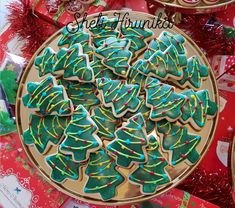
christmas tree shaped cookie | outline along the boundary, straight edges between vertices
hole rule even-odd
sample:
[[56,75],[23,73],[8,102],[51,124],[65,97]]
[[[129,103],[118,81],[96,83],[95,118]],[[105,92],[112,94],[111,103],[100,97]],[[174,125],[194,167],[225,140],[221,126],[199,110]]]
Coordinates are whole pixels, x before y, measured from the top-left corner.
[[148,144],[146,132],[146,125],[144,121],[144,119],[141,113],[139,113],[134,116],[129,119],[128,118],[127,124],[118,129],[115,133],[116,136],[114,140],[108,144],[107,149],[110,153],[116,156],[116,161],[117,165],[128,168],[129,167],[134,163],[145,163],[147,160],[146,149],[145,149]]
[[184,69],[183,78],[177,82],[183,87],[188,86],[195,88],[193,89],[199,89],[201,86],[201,81],[207,77],[208,77],[208,67],[204,65],[201,65],[197,56],[194,56],[188,59],[188,61],[187,68]]
[[158,38],[154,38],[150,43],[148,49],[145,51],[144,56],[145,59],[149,59],[155,52],[159,50],[164,51],[171,45],[173,45],[179,54],[185,54],[185,51],[184,46],[185,40],[183,36],[179,34],[174,35],[169,32],[165,31],[163,31]]
[[58,183],[63,183],[66,179],[77,180],[79,179],[80,173],[79,175],[80,169],[83,165],[81,162],[75,162],[70,155],[66,155],[59,151],[55,154],[47,156],[46,159],[47,164],[49,165],[51,169],[51,173],[50,176],[52,179],[53,180]]
[[141,21],[135,21],[137,22],[133,22],[133,27],[128,27],[122,26],[121,28],[121,32],[123,37],[128,39],[131,40],[131,44],[129,50],[133,53],[132,58],[136,58],[137,55],[143,51],[147,46],[147,41],[151,39],[152,38],[154,33],[150,30],[143,27],[141,27]]
[[40,78],[41,77],[45,75],[50,73],[53,74],[53,67],[56,62],[56,54],[54,50],[48,47],[44,50],[42,55],[36,57],[35,60],[34,64],[38,70]]
[[88,159],[91,152],[95,152],[97,150],[101,147],[102,143],[100,139],[96,134],[98,130],[98,129],[94,122],[90,117],[88,113],[82,105],[79,105],[76,109],[75,113],[72,116],[72,118],[65,132],[66,137],[64,141],[62,142],[60,146],[60,150],[65,154],[73,155],[72,156],[73,160],[78,162],[83,161]]
[[101,59],[99,59],[96,55],[93,62],[91,62],[91,66],[93,70],[95,79],[104,77],[112,79],[117,79],[118,77],[117,75],[113,73],[113,71],[108,68],[103,64],[102,65]]
[[103,103],[106,107],[112,107],[113,115],[119,118],[123,116],[126,112],[135,112],[139,106],[140,102],[138,98],[139,90],[140,90],[138,85],[136,85],[126,84],[125,81],[117,80],[111,80],[107,78],[99,78],[98,80],[97,78],[97,83],[98,89],[102,97]]
[[183,94],[187,97],[187,99],[184,105],[181,110],[182,112],[181,120],[185,123],[190,122],[193,126],[193,127],[197,129],[201,129],[205,124],[207,117],[207,115],[211,116],[215,115],[218,109],[216,103],[210,100],[208,90],[204,90],[196,92],[192,90],[188,90],[182,93]]
[[91,46],[91,38],[89,33],[84,32],[82,28],[78,27],[72,27],[68,25],[62,29],[61,32],[62,36],[58,43],[58,46],[62,46],[67,45],[70,47],[75,44],[81,44],[83,53],[88,55],[90,60],[92,59],[93,55],[93,49]]
[[50,76],[39,82],[28,82],[27,84],[27,88],[28,94],[24,95],[22,99],[24,105],[29,108],[33,108],[37,110],[43,115],[51,114],[55,112],[59,115],[68,115],[72,113],[73,109],[71,102],[71,100],[67,99],[67,96],[64,90],[64,88],[65,87],[56,85],[54,80],[52,76]]
[[145,82],[147,77],[139,72],[138,69],[141,64],[142,64],[142,60],[138,60],[134,65],[130,67],[130,69],[127,79],[127,83],[130,84],[139,84],[141,89],[140,91],[142,92],[144,90]]
[[92,68],[89,65],[89,60],[87,55],[81,53],[82,51],[81,45],[77,44],[76,44],[67,49],[63,48],[59,50],[56,56],[57,60],[54,66],[53,70],[55,73],[59,71],[63,71],[63,75],[65,79],[76,80],[80,81],[81,82],[93,82],[94,80],[94,76]]
[[105,39],[103,45],[96,49],[96,53],[97,57],[101,59],[102,64],[103,64],[110,69],[116,74],[122,77],[127,77],[129,71],[131,58],[132,57],[132,53],[128,50],[130,45],[130,41],[127,39],[119,39],[111,37],[112,38]]
[[58,144],[62,137],[64,133],[64,129],[65,129],[69,121],[69,117],[60,117],[56,115],[40,116],[36,114],[32,114],[30,115],[29,128],[24,132],[23,136],[23,140],[26,145],[35,145],[35,146],[40,153],[45,153],[50,146],[51,148],[51,144]]
[[180,94],[174,92],[175,88],[172,86],[165,84],[162,83],[155,78],[149,77],[146,81],[146,87],[145,85],[147,95],[146,96],[146,106],[151,107],[151,111],[150,118],[155,121],[161,120],[161,119],[165,118],[170,121],[174,121],[178,119],[178,118],[181,114],[181,108],[185,102],[186,98],[184,95]]
[[114,116],[112,112],[112,109],[104,107],[105,106],[98,106],[100,107],[96,107],[93,112],[93,116],[91,117],[96,124],[99,130],[98,132],[98,136],[101,138],[105,139],[110,140],[114,139],[114,133],[117,127],[118,126],[119,126],[121,121]]
[[[154,129],[155,126],[155,122],[149,119],[150,115],[151,109],[146,106],[146,101],[144,97],[142,96],[138,98],[140,99],[140,105],[137,111],[137,113],[141,113],[144,119],[146,124],[146,128],[147,134],[151,133]],[[123,118],[125,119],[123,120],[125,120],[133,116],[134,114],[129,112],[125,114]]]
[[197,135],[193,135],[189,134],[186,127],[177,125],[165,120],[164,120],[157,122],[157,130],[159,134],[161,134],[162,139],[162,143],[163,149],[169,151],[170,153],[170,163],[171,165],[175,165],[186,159],[192,163],[192,164],[198,161],[198,160],[200,156],[196,149],[196,148],[199,143],[201,139],[201,137]]
[[165,168],[168,164],[164,157],[162,155],[159,150],[159,145],[157,141],[154,136],[150,136],[149,141],[149,145],[147,149],[148,160],[146,164],[140,164],[138,168],[132,173],[130,174],[129,178],[130,182],[141,185],[141,192],[144,194],[151,194],[155,193],[159,185],[164,185],[170,181],[170,179],[168,175],[165,170]]
[[86,167],[85,173],[88,177],[88,181],[85,185],[84,190],[85,193],[99,193],[101,197],[104,201],[112,199],[116,194],[116,189],[120,184],[124,182],[124,178],[116,169],[117,167],[115,163],[111,157],[106,153],[104,149],[101,149],[94,153],[91,153],[87,168]]
[[98,21],[97,25],[93,27],[90,27],[89,31],[92,33],[92,43],[97,47],[101,46],[106,39],[112,37],[116,38],[119,36],[119,32],[120,31],[116,30],[118,25],[118,18],[113,18],[109,19],[108,17],[104,16],[98,20]]
[[71,100],[73,104],[77,106],[81,104],[89,111],[91,108],[100,104],[100,100],[97,98],[96,93],[96,86],[91,83],[84,83],[76,81],[59,80],[58,83],[64,86],[68,96]]
[[187,60],[185,55],[179,54],[173,45],[170,45],[164,52],[160,51],[160,50],[155,52],[149,59],[143,61],[138,70],[145,75],[150,75],[160,79],[166,80],[169,76],[170,77],[174,79],[179,80],[182,78],[183,74],[183,69],[187,64]]

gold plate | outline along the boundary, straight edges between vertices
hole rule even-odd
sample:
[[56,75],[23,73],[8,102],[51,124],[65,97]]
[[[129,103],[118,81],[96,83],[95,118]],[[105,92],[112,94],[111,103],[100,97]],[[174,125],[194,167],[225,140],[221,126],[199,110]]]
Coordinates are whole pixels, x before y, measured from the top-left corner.
[[[205,154],[213,138],[217,123],[218,117],[217,115],[212,119],[207,121],[205,127],[200,131],[195,131],[191,126],[187,125],[190,133],[198,134],[203,138],[197,147],[200,157],[199,161],[195,164],[191,166],[184,162],[182,162],[173,167],[169,166],[168,172],[173,181],[164,186],[160,187],[154,195],[142,195],[139,190],[140,190],[139,186],[131,184],[128,181],[117,187],[117,196],[108,202],[103,202],[98,194],[92,194],[88,195],[83,192],[83,187],[87,178],[83,177],[82,181],[77,181],[67,180],[61,184],[56,183],[50,179],[49,174],[50,174],[50,170],[45,161],[45,156],[53,153],[57,150],[55,146],[48,151],[45,155],[40,154],[34,146],[28,146],[21,142],[27,154],[31,161],[38,169],[41,173],[49,182],[51,184],[59,190],[71,196],[84,201],[97,204],[110,205],[118,205],[143,201],[167,191],[177,185],[193,171]],[[36,82],[43,79],[38,77],[38,72],[33,65],[35,57],[43,51],[45,47],[51,47],[56,51],[58,51],[57,43],[61,36],[62,35],[58,32],[53,35],[39,48],[30,61],[22,77],[17,97],[16,112],[16,116],[18,130],[21,138],[24,131],[28,128],[29,116],[33,111],[31,109],[27,109],[23,104],[21,100],[22,96],[26,93],[25,85],[30,81]],[[206,58],[197,46],[189,37],[176,27],[171,28],[173,29],[165,29],[174,34],[180,34],[184,36],[186,40],[185,46],[187,50],[187,58],[195,54],[199,57],[201,64],[207,65],[209,68],[209,78],[203,82],[201,89],[208,89],[210,96],[210,98],[218,104],[218,91],[216,85],[216,81],[212,71]],[[130,18],[133,20],[144,20],[142,19],[154,20],[155,16],[139,12],[130,12]],[[120,167],[120,172],[126,176],[131,171]],[[164,29],[152,29],[157,37]],[[109,17],[113,17],[114,10],[107,12],[102,13]],[[89,21],[96,17],[97,13],[88,17]],[[120,11],[115,11],[123,14],[126,12]],[[177,88],[178,92],[183,91]],[[167,152],[163,154],[167,157]],[[84,174],[84,167],[83,169],[83,176]]]
[[216,12],[220,11],[225,10],[234,3],[235,3],[235,0],[221,0],[218,2],[214,4],[208,5],[210,4],[206,4],[201,0],[201,1],[198,5],[194,6],[186,6],[179,4],[177,0],[172,0],[168,2],[160,0],[153,0],[160,4],[165,6],[166,8],[166,9],[177,12],[188,13],[192,14],[209,13]]

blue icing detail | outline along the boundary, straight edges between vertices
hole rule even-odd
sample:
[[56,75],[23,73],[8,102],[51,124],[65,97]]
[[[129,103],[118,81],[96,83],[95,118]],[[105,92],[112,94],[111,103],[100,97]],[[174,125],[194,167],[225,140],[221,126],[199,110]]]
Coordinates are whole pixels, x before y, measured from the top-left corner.
[[101,118],[101,121],[104,122],[106,121],[106,118]]
[[118,88],[117,93],[120,94],[121,92],[120,88],[119,90]]
[[165,98],[163,98],[162,101],[164,103],[166,103],[167,99]]
[[76,133],[80,136],[82,133],[82,131],[80,130]]
[[82,96],[85,94],[82,92],[80,92],[79,95]]
[[114,137],[114,134],[111,133],[109,136],[112,138]]
[[88,190],[89,189],[85,187],[84,190],[84,192],[87,192]]
[[162,174],[163,178],[166,179],[168,178],[167,174]]
[[29,103],[27,103],[27,107],[30,107],[32,105]]
[[137,50],[139,49],[138,46],[135,46],[134,49]]
[[86,113],[84,111],[82,114],[82,117],[86,117]]
[[140,125],[138,125],[137,129],[140,130],[142,129],[142,126]]
[[100,155],[101,153],[103,155],[105,152],[102,148],[100,151]]
[[111,146],[107,146],[107,150],[111,150],[112,149]]
[[179,75],[177,76],[181,76],[181,72],[179,70],[177,74]]
[[64,158],[68,161],[71,159],[69,158],[71,157],[67,156]]
[[116,179],[120,179],[120,176],[118,175],[116,175]]
[[50,76],[49,75],[48,80],[52,80],[52,77]]
[[167,60],[165,60],[165,62],[167,65],[169,61]]
[[177,163],[174,161],[172,161],[171,164],[174,165]]
[[174,148],[174,146],[170,146],[169,149],[169,150],[173,150]]
[[59,112],[61,114],[65,113],[64,112],[64,110],[60,109]]
[[72,177],[75,179],[76,179],[78,175],[75,173],[74,174]]
[[202,137],[198,136],[196,138],[197,140],[201,140],[199,139]]
[[126,139],[126,144],[130,144],[130,139]]
[[99,170],[99,172],[100,174],[103,170],[101,167]]
[[48,94],[45,92],[43,92],[42,95],[44,97]]
[[154,155],[152,157],[154,160],[158,158],[156,157],[158,156]]
[[144,168],[144,165],[142,164],[139,165],[140,168]]
[[95,140],[93,144],[95,145],[93,146],[98,146],[98,142],[96,141]]
[[142,153],[140,156],[140,159],[144,159],[145,157]]

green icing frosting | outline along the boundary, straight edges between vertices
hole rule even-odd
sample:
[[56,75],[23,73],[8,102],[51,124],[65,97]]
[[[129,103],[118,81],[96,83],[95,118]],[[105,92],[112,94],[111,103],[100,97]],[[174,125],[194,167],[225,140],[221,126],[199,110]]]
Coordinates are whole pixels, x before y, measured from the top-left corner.
[[130,49],[129,49],[132,53],[133,54],[132,58],[136,58],[137,54],[137,53],[141,53],[147,46],[147,40],[151,38],[152,37],[154,33],[150,30],[142,27],[140,25],[141,21],[137,21],[133,23],[134,24],[132,25],[136,27],[129,27],[122,26],[121,28],[121,32],[124,38],[126,38],[130,40],[131,42]]
[[168,121],[164,120],[157,122],[157,129],[158,133],[162,134],[162,143],[163,149],[170,151],[170,163],[171,165],[175,165],[186,159],[193,163],[197,162],[200,156],[196,149],[197,145],[201,142],[201,137],[197,135],[194,135],[188,134],[187,128],[183,126],[176,125]]
[[144,75],[140,73],[138,69],[141,64],[142,64],[142,60],[138,60],[134,65],[130,67],[130,69],[127,79],[127,83],[130,84],[139,84],[141,89],[141,93],[144,89],[145,82],[147,77]]
[[173,45],[176,49],[179,54],[185,54],[185,51],[184,46],[185,40],[183,36],[179,34],[174,35],[169,32],[165,31],[163,31],[159,36],[158,38],[154,38],[150,43],[148,49],[145,51],[144,56],[145,59],[149,59],[155,52],[159,50],[164,51],[171,45]]
[[127,85],[125,81],[117,80],[111,80],[107,78],[98,78],[97,81],[98,90],[99,90],[102,96],[103,104],[107,107],[112,107],[113,114],[117,117],[121,117],[127,112],[135,112],[139,106],[140,102],[138,98],[139,90],[139,85],[134,85],[128,84]]
[[[144,97],[140,97],[139,100],[140,98],[140,105],[137,111],[137,113],[141,113],[142,114],[146,124],[146,128],[147,134],[151,133],[154,129],[155,125],[155,122],[151,120],[150,119],[150,113],[151,109],[146,106],[146,99],[145,101]],[[135,113],[131,113],[129,112],[124,115],[124,119],[129,118],[135,115],[133,114]]]
[[65,78],[73,78],[81,82],[93,82],[94,80],[94,76],[92,68],[89,65],[89,60],[87,55],[85,54],[81,54],[82,49],[80,45],[78,44],[74,44],[76,45],[73,45],[68,49],[63,48],[58,51],[57,56],[56,54],[57,59],[56,63],[54,65],[53,71],[55,72],[59,71],[63,71],[64,77]]
[[145,75],[151,75],[157,78],[166,80],[169,77],[171,77],[178,80],[182,78],[183,74],[183,69],[187,64],[187,59],[185,55],[179,54],[173,45],[171,45],[163,52],[159,50],[154,53],[149,59],[145,60],[144,59],[142,63],[139,67],[138,70]]
[[127,77],[130,67],[130,63],[132,55],[132,54],[129,50],[130,41],[127,39],[119,39],[111,37],[112,38],[105,39],[103,45],[96,49],[96,55],[103,61],[101,61],[105,66],[109,68],[116,74],[123,77]]
[[85,173],[88,177],[88,181],[85,185],[84,190],[85,193],[99,193],[101,197],[104,201],[112,199],[116,194],[116,187],[126,180],[124,178],[116,169],[117,167],[115,163],[111,157],[106,153],[104,149],[99,149],[96,153],[92,153],[90,156],[90,161],[89,159],[88,165],[85,171]]
[[181,110],[182,110],[182,114],[181,119],[184,123],[189,122],[196,128],[198,129],[202,128],[205,124],[207,117],[207,115],[214,116],[216,113],[218,109],[216,103],[210,100],[208,90],[203,90],[196,92],[192,90],[188,90],[182,93],[185,97],[186,95],[187,99],[184,105]]
[[13,119],[11,119],[9,113],[4,111],[0,111],[0,136],[4,135],[9,134],[12,132],[15,132],[17,129]]
[[121,120],[116,118],[113,114],[111,109],[103,106],[98,106],[100,107],[96,107],[93,112],[94,115],[91,117],[96,124],[99,130],[98,132],[98,136],[105,139],[110,140],[114,139],[114,133],[118,125],[119,126],[121,122]]
[[101,46],[106,39],[112,37],[117,37],[119,36],[119,32],[120,31],[116,30],[118,25],[118,18],[113,18],[109,19],[108,17],[104,16],[101,18],[100,18],[96,27],[92,27],[88,30],[93,34],[92,37],[92,43],[97,47]]
[[53,77],[49,76],[40,82],[28,82],[27,84],[27,88],[28,94],[25,94],[22,98],[23,103],[26,107],[31,108],[37,109],[43,115],[51,114],[51,113],[55,112],[59,115],[66,115],[71,114],[72,110],[71,100],[67,99],[66,98],[64,92],[64,87],[62,86],[58,86],[54,84]]
[[60,183],[64,182],[66,179],[77,180],[79,179],[79,170],[83,164],[79,162],[80,163],[75,162],[70,155],[64,155],[63,153],[59,152],[58,153],[51,155],[47,156],[46,159],[47,164],[51,167],[51,172],[50,176],[55,182]]
[[40,116],[36,114],[32,114],[30,115],[29,128],[24,132],[23,136],[23,140],[26,145],[35,145],[35,146],[40,153],[45,153],[45,151],[52,145],[48,143],[57,144],[58,144],[62,137],[64,133],[64,129],[65,129],[68,123],[69,118],[67,117],[60,117],[56,115]]
[[146,104],[151,107],[151,111],[150,118],[157,121],[162,119],[165,118],[169,119],[170,121],[175,120],[181,115],[181,107],[182,107],[184,103],[186,98],[184,95],[180,94],[174,92],[175,88],[169,85],[165,84],[162,83],[155,78],[149,77],[146,81],[146,87],[145,85],[147,95],[147,99]]
[[101,59],[99,59],[96,55],[93,62],[91,62],[91,66],[94,72],[94,75],[95,79],[104,77],[112,79],[118,79],[118,76],[112,72],[113,71],[108,68],[103,64],[102,65]]
[[110,153],[116,156],[116,161],[117,165],[127,168],[131,166],[134,163],[143,163],[147,161],[147,158],[145,149],[148,144],[147,140],[146,129],[146,125],[143,117],[141,113],[139,113],[134,116],[129,119],[128,118],[127,124],[118,129],[115,133],[116,136],[114,140],[108,144],[107,149]]
[[181,85],[185,85],[186,84],[195,88],[198,89],[202,86],[201,85],[202,78],[208,77],[208,67],[204,65],[201,65],[197,56],[192,56],[194,57],[189,58],[187,62],[188,62],[187,66],[188,67],[183,69],[183,78],[177,82]]
[[165,173],[165,168],[168,164],[164,157],[162,155],[159,150],[159,145],[157,141],[154,136],[150,136],[149,141],[149,145],[147,149],[148,160],[146,164],[140,164],[138,168],[132,173],[129,176],[129,180],[134,183],[142,185],[141,186],[142,193],[147,194],[151,194],[155,193],[159,185],[164,185],[170,181],[170,180],[169,176]]
[[2,85],[2,87],[6,95],[7,99],[7,100],[10,104],[15,105],[16,101],[16,95],[18,87],[17,80],[17,76],[15,71],[7,70],[2,70],[4,71],[0,71],[0,85]]
[[47,74],[52,74],[53,76],[53,67],[56,62],[56,52],[52,49],[49,47],[44,50],[42,55],[36,57],[35,60],[34,64],[38,70],[39,74],[40,78],[41,77]]
[[77,106],[81,104],[89,111],[91,108],[100,104],[100,100],[97,98],[96,93],[97,90],[95,85],[91,83],[84,83],[76,81],[59,80],[58,83],[64,86],[68,96],[71,100],[74,105]]
[[77,43],[81,44],[83,52],[83,53],[88,55],[90,60],[92,60],[93,56],[93,49],[91,46],[91,39],[90,34],[83,31],[84,30],[77,27],[66,26],[68,27],[64,27],[61,31],[62,36],[58,43],[58,46],[68,45],[70,47],[75,44]]
[[86,160],[89,158],[89,154],[98,150],[102,144],[101,140],[100,139],[97,135],[98,128],[94,122],[90,117],[88,113],[82,105],[79,105],[72,116],[72,118],[67,127],[65,131],[66,138],[65,139],[60,145],[60,149],[63,153],[72,155],[73,160],[78,162]]

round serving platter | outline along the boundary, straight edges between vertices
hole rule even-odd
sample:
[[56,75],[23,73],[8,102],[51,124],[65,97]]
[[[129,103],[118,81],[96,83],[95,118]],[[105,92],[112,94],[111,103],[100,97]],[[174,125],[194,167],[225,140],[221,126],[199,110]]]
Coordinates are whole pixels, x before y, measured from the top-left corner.
[[[190,133],[194,133],[201,136],[201,140],[199,144],[196,148],[201,157],[194,165],[190,165],[186,162],[182,162],[174,166],[170,166],[166,169],[172,180],[167,184],[158,188],[155,194],[151,195],[145,195],[141,194],[139,186],[131,184],[127,179],[126,181],[117,187],[117,195],[111,200],[103,202],[99,194],[88,194],[84,193],[83,188],[88,177],[83,177],[81,181],[67,180],[64,182],[59,184],[50,179],[51,168],[46,164],[45,157],[54,153],[57,151],[57,147],[53,146],[46,154],[40,154],[34,146],[26,146],[21,139],[24,149],[31,161],[44,177],[51,184],[59,190],[67,194],[68,195],[90,203],[108,205],[118,205],[130,203],[135,203],[146,200],[163,193],[177,185],[187,177],[195,168],[198,165],[208,149],[213,138],[217,123],[218,117],[217,115],[211,119],[208,119],[204,127],[199,131],[196,130],[188,124],[185,125]],[[39,48],[30,61],[22,77],[19,87],[16,106],[16,116],[18,131],[21,138],[24,131],[28,128],[29,116],[34,111],[23,106],[22,97],[26,92],[26,84],[29,82],[38,82],[47,76],[40,78],[38,75],[38,71],[33,64],[36,57],[41,54],[46,47],[51,47],[55,52],[59,49],[57,45],[58,41],[61,37],[60,31],[59,31],[53,35]],[[173,34],[181,34],[186,40],[185,47],[187,51],[187,57],[194,55],[198,56],[200,63],[209,67],[209,76],[206,80],[202,82],[202,87],[198,90],[206,89],[209,91],[210,99],[218,105],[218,92],[214,75],[206,58],[197,46],[191,39],[175,26],[170,29],[151,29],[157,37],[162,31],[167,31]],[[153,20],[155,16],[139,12],[130,12],[129,16],[131,20]],[[119,170],[126,178],[133,169],[134,168],[126,169],[120,167]],[[114,11],[103,12],[103,16],[107,16],[110,18],[114,17]],[[98,16],[98,14],[88,16],[87,20],[90,21]],[[181,92],[182,90],[176,86],[176,92]],[[161,151],[162,154],[167,158],[168,154]],[[119,11],[115,11],[123,14],[126,12]],[[84,167],[81,172],[84,176]],[[159,137],[154,132],[158,139],[160,141]],[[141,54],[138,58],[142,58]],[[183,90],[186,90],[190,88],[187,88]]]
[[221,0],[218,2],[214,4],[205,4],[202,0],[198,5],[194,6],[189,6],[178,4],[180,3],[176,0],[169,1],[159,0],[153,0],[163,6],[168,10],[185,13],[194,14],[199,14],[216,12],[220,11],[225,10],[233,4],[235,3],[235,1],[233,0]]

